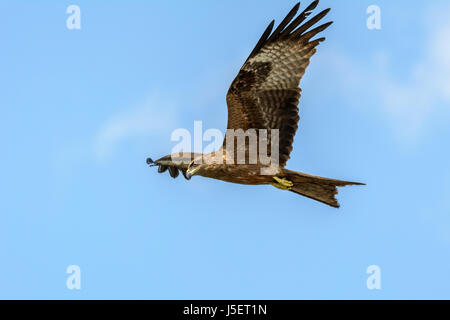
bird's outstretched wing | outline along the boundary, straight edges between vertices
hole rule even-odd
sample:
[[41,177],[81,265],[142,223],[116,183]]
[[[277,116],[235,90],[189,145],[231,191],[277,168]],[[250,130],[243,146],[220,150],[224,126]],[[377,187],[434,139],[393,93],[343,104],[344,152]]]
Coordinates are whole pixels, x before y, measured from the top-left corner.
[[316,35],[328,27],[333,22],[328,22],[309,30],[313,26],[327,14],[330,9],[326,9],[305,22],[307,18],[317,6],[319,1],[315,0],[304,11],[297,15],[301,3],[296,4],[273,33],[274,20],[270,23],[229,88],[227,95],[228,115],[227,129],[279,129],[279,165],[283,167],[289,158],[295,133],[298,127],[299,116],[297,107],[300,94],[299,84],[311,57],[316,51],[315,47],[326,38],[311,39]]

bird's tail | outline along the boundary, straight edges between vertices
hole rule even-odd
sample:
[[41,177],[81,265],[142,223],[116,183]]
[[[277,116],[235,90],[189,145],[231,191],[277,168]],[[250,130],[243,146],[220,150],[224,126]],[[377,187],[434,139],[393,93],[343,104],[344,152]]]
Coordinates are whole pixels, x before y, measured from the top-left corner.
[[295,171],[284,169],[282,178],[292,183],[286,183],[290,186],[285,189],[321,202],[336,208],[338,208],[339,204],[335,196],[338,192],[337,187],[342,187],[348,185],[364,185],[364,183],[345,181],[320,177]]

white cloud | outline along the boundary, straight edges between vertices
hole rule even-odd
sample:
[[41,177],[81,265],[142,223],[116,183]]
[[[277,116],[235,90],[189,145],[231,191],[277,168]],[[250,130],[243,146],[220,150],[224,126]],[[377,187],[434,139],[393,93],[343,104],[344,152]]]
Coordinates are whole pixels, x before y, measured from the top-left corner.
[[110,117],[101,127],[94,139],[93,148],[95,156],[99,159],[103,159],[111,155],[120,144],[130,139],[148,137],[159,134],[166,129],[175,127],[175,121],[172,111],[171,104],[152,95],[142,103],[130,108],[124,110]]
[[386,76],[383,82],[380,83],[380,93],[387,111],[397,118],[406,119],[409,123],[410,129],[415,131],[421,128],[428,114],[437,110],[437,106],[441,103],[450,103],[450,83],[449,79],[450,71],[450,44],[448,40],[450,39],[450,22],[445,26],[430,30],[429,42],[425,44],[425,52],[423,58],[417,61],[411,68],[408,78],[403,80],[396,80],[386,71]]
[[[402,141],[410,141],[415,139],[427,123],[431,114],[435,114],[441,105],[450,105],[450,22],[446,19],[442,19],[443,23],[437,23],[436,14],[433,19],[424,19],[424,26],[428,33],[427,40],[423,43],[418,42],[411,44],[411,50],[420,51],[419,57],[411,64],[407,70],[400,75],[393,72],[395,63],[402,63],[400,56],[395,56],[388,50],[377,52],[367,59],[363,61],[348,54],[344,54],[338,50],[332,50],[327,53],[325,59],[329,68],[340,76],[340,94],[345,95],[350,103],[357,103],[359,107],[366,102],[359,100],[355,96],[366,96],[365,100],[374,102],[386,116],[386,120],[391,124],[393,130]],[[449,13],[450,10],[441,9],[441,15],[443,11]]]

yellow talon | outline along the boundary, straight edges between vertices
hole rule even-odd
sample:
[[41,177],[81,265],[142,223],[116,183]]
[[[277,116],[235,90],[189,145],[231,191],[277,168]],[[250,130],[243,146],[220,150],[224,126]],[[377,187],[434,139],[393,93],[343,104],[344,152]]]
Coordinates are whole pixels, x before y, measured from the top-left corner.
[[280,184],[286,187],[292,187],[293,185],[294,184],[290,181],[284,178],[280,178],[275,176],[274,178],[273,176],[274,180],[275,180]]
[[286,179],[277,177],[273,177],[273,179],[278,183],[272,183],[273,186],[282,190],[290,190],[293,185],[294,184],[290,181]]
[[291,190],[289,189],[291,188],[285,187],[277,183],[272,183],[271,185],[279,189],[284,190]]

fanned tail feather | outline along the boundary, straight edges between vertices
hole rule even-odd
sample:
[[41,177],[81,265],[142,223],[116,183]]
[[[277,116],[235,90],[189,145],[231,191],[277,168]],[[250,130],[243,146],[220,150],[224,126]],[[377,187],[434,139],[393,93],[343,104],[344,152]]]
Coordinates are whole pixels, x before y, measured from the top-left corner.
[[349,185],[365,185],[364,183],[338,180],[320,177],[290,170],[284,170],[285,174],[284,178],[292,182],[293,186],[289,190],[293,192],[307,197],[326,204],[336,208],[340,206],[336,198],[336,194],[338,193],[337,187],[341,187]]

